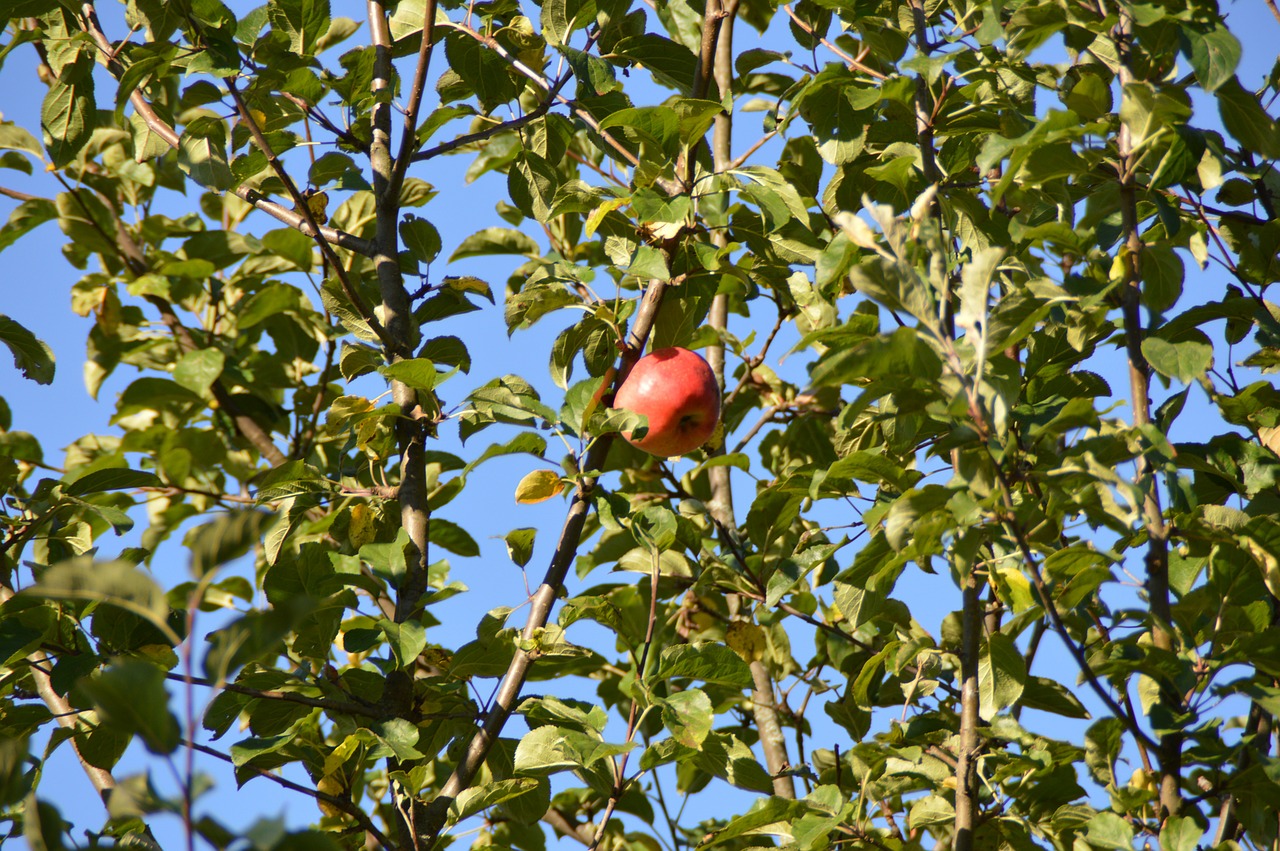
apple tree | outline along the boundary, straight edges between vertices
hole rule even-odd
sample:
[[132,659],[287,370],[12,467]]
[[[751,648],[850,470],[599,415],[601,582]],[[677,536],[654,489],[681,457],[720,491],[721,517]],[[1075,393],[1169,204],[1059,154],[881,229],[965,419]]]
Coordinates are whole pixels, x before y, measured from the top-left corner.
[[[1187,0],[482,0],[269,0],[262,6],[206,0],[7,0],[0,55],[10,118],[0,123],[0,251],[7,266],[36,255],[43,281],[5,280],[3,395],[0,411],[0,823],[32,847],[483,848],[543,851],[550,842],[619,851],[747,848],[1275,848],[1280,841],[1280,392],[1280,311],[1266,293],[1280,277],[1279,71],[1266,69],[1280,21],[1276,5]],[[684,458],[656,458],[616,438],[654,425],[612,398],[641,354],[674,345],[704,354],[722,391],[722,428]],[[19,318],[24,288],[67,278],[70,311],[47,327]],[[255,828],[208,796],[235,787],[245,814],[267,790],[291,801],[285,828]],[[56,376],[53,343],[83,369],[84,391],[38,394]],[[59,759],[87,777],[100,802],[57,778]],[[54,419],[81,431],[64,447],[46,435]]]

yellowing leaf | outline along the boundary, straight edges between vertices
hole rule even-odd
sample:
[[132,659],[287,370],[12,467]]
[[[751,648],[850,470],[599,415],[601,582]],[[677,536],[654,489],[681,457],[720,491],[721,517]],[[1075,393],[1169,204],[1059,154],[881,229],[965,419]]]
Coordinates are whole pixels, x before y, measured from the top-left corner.
[[746,621],[734,621],[729,626],[726,633],[726,643],[741,658],[748,663],[763,659],[766,646],[766,641],[764,631],[760,626]]
[[349,527],[349,540],[353,547],[357,550],[373,540],[374,534],[374,519],[372,511],[367,504],[359,503],[351,507]]
[[564,486],[557,472],[550,470],[536,470],[526,475],[517,486],[515,494],[516,502],[520,504],[536,504],[547,500],[557,495],[563,490]]

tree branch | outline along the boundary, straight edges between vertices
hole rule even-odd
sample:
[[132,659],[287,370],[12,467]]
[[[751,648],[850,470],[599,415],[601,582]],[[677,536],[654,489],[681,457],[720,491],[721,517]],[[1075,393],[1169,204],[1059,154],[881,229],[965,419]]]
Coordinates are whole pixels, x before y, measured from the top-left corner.
[[[650,601],[645,638],[636,669],[636,681],[643,682],[654,639],[657,620],[657,599],[660,576],[660,554],[655,547],[651,547]],[[629,783],[625,773],[630,755],[629,751],[623,753],[619,761],[614,763],[614,784],[588,850],[595,851],[603,839],[613,814]],[[625,742],[629,744],[634,741],[639,717],[639,701],[633,696],[630,706]]]
[[[511,54],[494,39],[486,36],[466,25],[450,22],[448,26],[471,37],[495,52],[516,70],[547,92],[552,92],[553,86],[544,76],[529,67]],[[578,118],[603,139],[618,155],[624,161],[633,168],[639,164],[638,158],[608,132],[600,127],[599,123],[590,112],[573,101],[557,93],[551,93],[555,100],[568,106]],[[677,183],[665,178],[659,178],[654,182],[671,196],[682,194],[683,190]]]
[[321,709],[332,712],[339,712],[382,720],[386,718],[385,713],[372,706],[366,706],[351,702],[322,698],[314,698],[292,692],[277,690],[260,690],[229,682],[219,685],[208,679],[168,673],[166,679],[187,683],[212,689],[217,689],[245,695],[253,698],[284,701]]
[[39,196],[33,195],[6,187],[0,186],[0,196],[4,196],[22,202],[37,200],[48,200],[43,199]]
[[[424,161],[474,143],[485,140],[508,130],[518,129],[548,113],[551,107],[556,101],[560,92],[572,75],[567,70],[553,84],[543,99],[535,109],[522,115],[479,131],[463,135],[414,154],[412,158],[414,162]],[[589,41],[594,41],[594,34]]]
[[[428,808],[423,827],[426,849],[434,846],[444,826],[449,807],[460,793],[468,788],[513,711],[534,659],[533,654],[518,647],[499,686],[482,728],[474,734],[457,766]],[[547,622],[557,594],[575,557],[598,481],[592,473],[602,468],[615,435],[607,434],[594,439],[581,469],[589,473],[578,481],[554,552],[542,581],[530,599],[530,612],[521,636],[527,642],[533,642]],[[667,285],[662,281],[651,281],[643,296],[613,386],[616,390],[644,347]]]
[[[1137,164],[1128,127],[1122,122],[1117,136],[1122,224],[1125,241],[1121,250],[1124,272],[1122,307],[1125,343],[1128,357],[1133,425],[1139,428],[1151,424],[1150,389],[1150,367],[1141,348],[1144,336],[1142,325],[1140,261],[1143,245],[1139,232],[1137,189],[1135,179]],[[1146,557],[1147,591],[1152,618],[1151,639],[1157,649],[1174,653],[1169,578],[1169,530],[1164,518],[1154,471],[1144,451],[1135,460],[1135,483],[1143,495],[1143,519],[1148,541]],[[1178,815],[1181,808],[1182,735],[1175,730],[1160,735],[1157,751],[1160,773],[1160,800],[1162,820]],[[1128,6],[1118,4],[1119,21],[1112,34],[1119,62],[1118,80],[1122,92],[1133,79],[1131,64],[1133,21]],[[1161,680],[1161,701],[1176,715],[1184,711],[1182,696],[1171,685]]]
[[248,107],[234,79],[226,76],[223,80],[234,100],[242,122],[249,130],[252,137],[295,204],[295,210],[300,214],[308,227],[302,231],[313,238],[337,276],[343,291],[361,317],[370,327],[389,352],[403,352],[397,345],[398,341],[387,331],[356,289],[343,265],[328,242],[320,234],[320,228],[309,205],[279,159]]
[[[880,81],[887,79],[886,75],[867,66],[858,58],[852,56],[824,37],[820,37],[818,41],[846,63],[850,70],[858,70]],[[797,26],[811,36],[815,35],[812,27],[802,20],[792,11],[789,3],[782,7]],[[865,50],[860,56],[865,59]]]
[[[241,765],[236,770],[246,769],[285,788],[310,797],[319,802],[327,803],[352,817],[363,830],[372,837],[384,848],[396,847],[379,829],[362,809],[349,799],[332,795],[300,785],[281,776],[252,765]],[[205,745],[185,740],[182,745],[204,754],[234,765],[231,757]]]
[[979,674],[981,629],[981,615],[980,588],[974,565],[968,564],[962,571],[961,698],[959,751],[955,767],[956,791],[953,849],[957,851],[970,851],[974,846],[978,807],[976,762],[978,757],[979,691]]
[[[36,652],[27,657],[31,664],[30,669],[37,693],[59,725],[74,732],[78,724],[79,711],[73,708],[64,696],[56,691],[46,667],[52,661],[44,653]],[[72,737],[71,744],[82,769],[105,805],[117,784],[111,771],[91,764],[82,754],[77,740]],[[145,826],[138,838],[143,845],[151,851],[159,851],[160,847],[149,827]],[[6,603],[15,595],[8,586],[0,586],[0,606]]]
[[404,115],[404,121],[399,152],[395,159],[393,170],[387,191],[398,194],[408,167],[418,146],[417,139],[417,120],[425,87],[425,82],[430,63],[434,40],[437,0],[427,0],[425,5],[420,47],[409,99]]
[[[115,246],[124,265],[136,276],[150,272],[150,265],[142,250],[124,225],[112,199],[102,195],[97,196],[112,212],[116,227],[115,234],[108,234],[99,225],[79,195],[84,190],[68,186],[60,175],[55,175],[67,190],[74,202],[80,206],[87,219],[103,238]],[[251,417],[240,412],[238,405],[219,377],[210,385],[210,392],[219,405],[232,419],[238,432],[274,467],[283,464],[287,459],[265,430]],[[197,350],[201,347],[177,315],[169,301],[158,295],[147,295],[143,297],[159,311],[162,321],[170,330],[181,353]]]

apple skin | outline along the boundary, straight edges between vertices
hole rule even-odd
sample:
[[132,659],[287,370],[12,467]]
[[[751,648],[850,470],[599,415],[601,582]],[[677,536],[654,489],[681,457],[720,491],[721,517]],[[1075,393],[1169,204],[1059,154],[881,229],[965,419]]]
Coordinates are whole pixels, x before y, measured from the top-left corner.
[[625,431],[621,436],[637,448],[661,457],[679,456],[692,451],[704,444],[714,432],[720,415],[720,391],[712,368],[699,354],[680,347],[670,347],[654,351],[638,360],[615,395],[614,405],[648,417],[648,431],[643,438],[633,439]]

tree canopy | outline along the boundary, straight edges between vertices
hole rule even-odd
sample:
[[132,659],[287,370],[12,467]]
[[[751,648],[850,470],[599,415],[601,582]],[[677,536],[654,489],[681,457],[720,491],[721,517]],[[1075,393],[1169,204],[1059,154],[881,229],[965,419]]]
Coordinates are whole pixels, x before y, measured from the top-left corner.
[[[0,56],[9,85],[43,88],[39,121],[0,121],[0,252],[19,253],[56,229],[75,275],[69,309],[90,321],[82,370],[88,395],[58,401],[58,417],[102,409],[108,422],[60,448],[19,427],[38,415],[0,403],[0,823],[35,849],[111,844],[163,847],[543,851],[553,841],[606,851],[786,849],[1276,848],[1280,842],[1280,392],[1280,310],[1266,292],[1280,277],[1280,128],[1273,116],[1280,75],[1243,76],[1242,45],[1265,48],[1269,34],[1243,31],[1214,0],[525,0],[271,0],[260,7],[209,0],[132,0],[108,10],[68,0],[9,0]],[[722,428],[684,459],[657,459],[616,438],[650,424],[611,399],[643,352],[673,346],[701,351],[722,387]],[[254,832],[204,804],[209,784],[282,788],[311,809],[310,828]],[[0,314],[5,389],[54,379],[51,346],[17,320]],[[45,772],[46,761],[70,753],[103,802],[73,800]],[[444,205],[435,185],[461,176],[475,189]],[[488,612],[464,624],[448,614],[461,596]],[[501,338],[529,341],[490,372]],[[141,754],[150,771],[122,773],[125,752]]]

